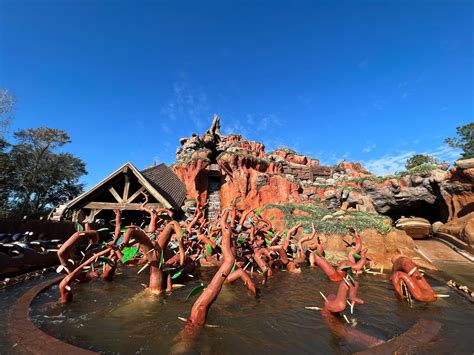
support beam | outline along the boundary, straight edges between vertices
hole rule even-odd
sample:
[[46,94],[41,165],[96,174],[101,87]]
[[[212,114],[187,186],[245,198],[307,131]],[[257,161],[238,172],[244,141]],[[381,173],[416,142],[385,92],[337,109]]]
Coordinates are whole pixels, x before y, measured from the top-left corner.
[[122,201],[126,202],[127,201],[130,187],[130,178],[128,174],[125,174],[125,184],[122,199]]
[[[98,202],[91,202],[86,205],[82,208],[93,209],[114,210],[118,209],[123,210],[140,210],[141,203],[120,203]],[[160,208],[164,207],[159,203],[150,203],[146,205],[148,206],[146,207]]]
[[95,218],[97,215],[97,214],[101,212],[101,209],[91,209],[90,214],[85,218],[83,222],[86,223],[94,223]]
[[145,189],[142,185],[142,187],[134,193],[131,197],[126,200],[126,203],[130,203],[144,191],[145,191]]
[[112,187],[110,187],[109,190],[114,197],[117,201],[117,202],[121,203],[122,201],[121,197],[119,195],[116,190]]

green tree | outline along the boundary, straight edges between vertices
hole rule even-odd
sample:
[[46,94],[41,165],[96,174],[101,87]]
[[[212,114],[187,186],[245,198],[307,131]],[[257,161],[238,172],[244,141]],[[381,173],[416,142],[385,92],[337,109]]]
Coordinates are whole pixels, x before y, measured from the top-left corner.
[[474,122],[456,128],[457,133],[458,137],[456,138],[447,138],[445,141],[448,145],[454,148],[458,148],[463,151],[461,157],[464,159],[474,158]]
[[10,192],[11,183],[9,178],[10,176],[11,165],[9,160],[9,156],[7,150],[9,146],[5,138],[8,127],[13,117],[12,111],[14,111],[16,100],[15,96],[6,89],[0,87],[0,188],[0,215],[4,214],[8,207],[8,199]]
[[4,140],[9,124],[13,117],[12,113],[14,110],[16,102],[16,99],[14,95],[10,93],[7,89],[0,88],[0,140]]
[[41,127],[43,128],[21,130],[13,133],[18,143],[11,146],[8,156],[8,163],[10,167],[8,176],[10,189],[8,199],[9,208],[12,213],[20,216],[27,215],[34,216],[43,214],[56,205],[68,201],[82,192],[84,186],[78,182],[79,178],[86,173],[85,164],[82,160],[68,153],[56,153],[55,151],[71,141],[66,131]]
[[425,164],[433,164],[437,163],[437,159],[434,157],[430,155],[422,154],[416,154],[406,160],[405,167],[408,171],[409,170],[415,167]]

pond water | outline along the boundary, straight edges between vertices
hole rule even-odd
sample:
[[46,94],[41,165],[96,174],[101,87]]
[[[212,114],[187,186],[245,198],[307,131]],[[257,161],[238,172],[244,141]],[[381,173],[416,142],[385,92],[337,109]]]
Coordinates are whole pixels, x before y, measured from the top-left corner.
[[[172,295],[159,298],[146,295],[140,283],[147,284],[147,275],[136,275],[135,269],[122,269],[111,284],[98,280],[85,284],[73,285],[74,301],[67,305],[61,305],[57,302],[58,294],[57,286],[51,287],[37,297],[31,309],[31,317],[38,326],[49,334],[75,345],[107,354],[119,353],[136,354],[169,353],[179,341],[179,334],[185,324],[177,317],[188,317],[195,297],[186,302],[186,297],[192,288],[202,282],[207,285],[216,269],[204,269],[200,278],[187,283],[185,287],[175,290]],[[338,337],[327,326],[320,312],[305,309],[306,306],[322,306],[323,302],[319,290],[326,294],[337,292],[337,284],[329,282],[324,274],[318,269],[303,268],[301,275],[277,271],[266,286],[262,287],[262,296],[257,299],[250,295],[239,280],[233,285],[225,285],[217,300],[211,307],[207,323],[218,327],[205,327],[189,352],[206,354],[225,353],[347,353],[367,349],[363,345]],[[439,281],[429,280],[436,292],[451,295],[431,304],[416,303],[413,307],[398,300],[387,275],[381,276],[364,274],[359,278],[360,286],[359,295],[367,304],[356,306],[352,315],[348,307],[345,313],[357,330],[384,340],[388,340],[403,333],[422,318],[442,322],[442,328],[433,341],[423,346],[422,352],[445,352],[472,353],[474,349],[474,306]],[[15,297],[25,291],[28,284],[24,283],[1,291],[0,326],[4,326],[4,314]],[[5,338],[0,337],[6,351],[10,345]]]

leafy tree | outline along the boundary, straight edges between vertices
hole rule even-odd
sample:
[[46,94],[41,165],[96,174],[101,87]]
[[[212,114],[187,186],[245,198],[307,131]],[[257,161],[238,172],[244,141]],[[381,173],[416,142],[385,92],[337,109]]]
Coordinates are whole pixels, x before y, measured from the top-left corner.
[[13,134],[19,143],[12,145],[8,153],[7,175],[9,190],[7,203],[11,212],[20,216],[27,215],[34,216],[46,213],[52,207],[69,200],[81,193],[84,186],[78,182],[79,178],[86,173],[85,164],[82,160],[68,153],[56,153],[55,151],[71,141],[66,131],[41,127],[43,128],[20,130]]
[[406,161],[405,166],[406,169],[409,170],[421,165],[426,164],[436,164],[438,160],[434,157],[430,155],[420,154],[415,154]]
[[454,148],[459,148],[463,151],[462,155],[461,155],[463,159],[474,158],[474,122],[456,128],[457,133],[458,137],[456,138],[447,138],[445,141],[448,145]]
[[10,93],[7,89],[0,88],[0,140],[4,140],[7,129],[10,122],[12,118],[12,113],[15,107],[16,99],[14,95]]

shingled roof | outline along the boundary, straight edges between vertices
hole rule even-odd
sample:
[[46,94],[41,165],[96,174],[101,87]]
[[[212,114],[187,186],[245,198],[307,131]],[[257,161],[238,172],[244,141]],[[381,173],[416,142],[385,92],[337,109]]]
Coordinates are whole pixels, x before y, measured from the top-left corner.
[[160,164],[155,166],[145,169],[140,172],[147,180],[172,206],[176,210],[180,209],[186,197],[186,187],[173,171],[164,164]]

